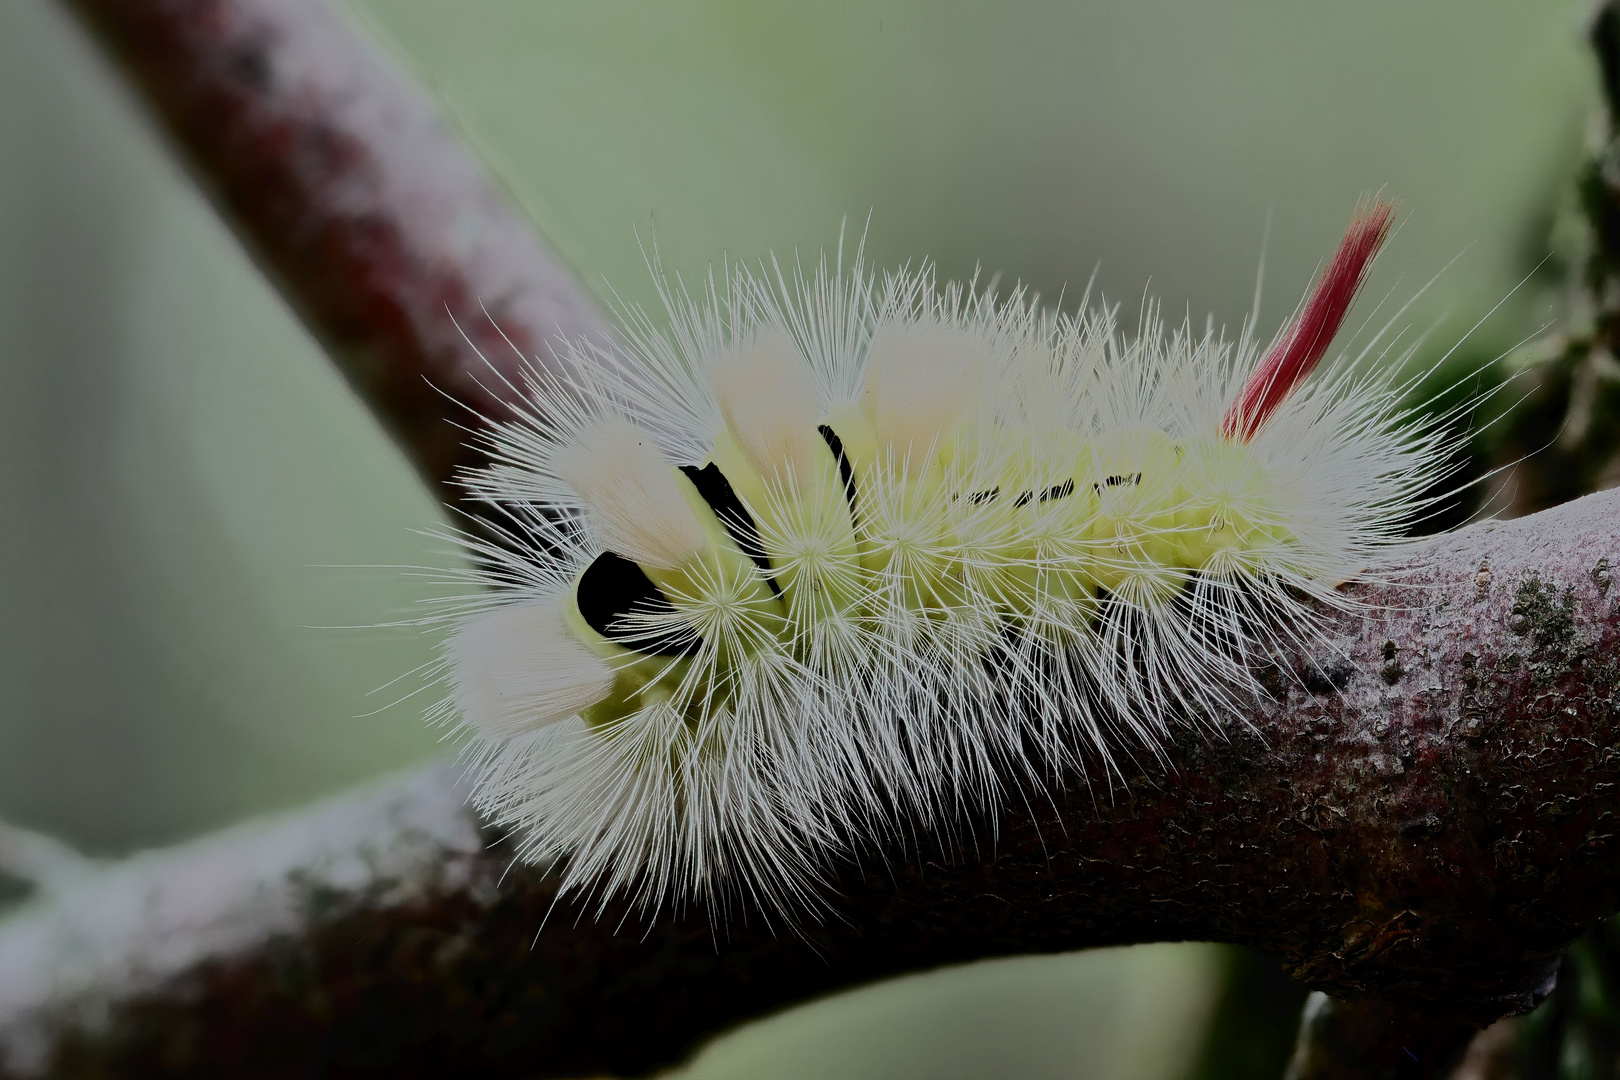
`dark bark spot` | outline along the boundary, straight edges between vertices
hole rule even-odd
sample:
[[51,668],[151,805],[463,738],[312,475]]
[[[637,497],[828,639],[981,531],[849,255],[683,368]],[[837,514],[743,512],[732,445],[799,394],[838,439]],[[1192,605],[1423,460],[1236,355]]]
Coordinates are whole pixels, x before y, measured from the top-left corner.
[[1312,693],[1319,696],[1325,696],[1337,693],[1345,687],[1357,672],[1355,666],[1346,659],[1341,658],[1323,666],[1307,665],[1303,673],[1303,681],[1307,689]]
[[1280,668],[1274,664],[1266,664],[1256,672],[1256,679],[1262,689],[1274,700],[1280,703],[1287,701],[1287,686]]
[[1421,817],[1404,822],[1399,826],[1402,834],[1411,837],[1427,837],[1436,835],[1442,831],[1445,824],[1438,814],[1432,812]]

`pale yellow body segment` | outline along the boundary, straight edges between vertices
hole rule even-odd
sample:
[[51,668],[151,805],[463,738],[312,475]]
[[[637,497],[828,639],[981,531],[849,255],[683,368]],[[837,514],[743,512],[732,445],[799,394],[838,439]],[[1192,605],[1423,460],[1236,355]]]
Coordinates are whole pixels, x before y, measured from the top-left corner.
[[1161,431],[1137,427],[1093,438],[1067,428],[1019,429],[964,425],[904,460],[880,442],[860,407],[832,410],[822,427],[835,432],[851,476],[848,487],[831,446],[823,445],[807,475],[762,476],[729,432],[721,432],[711,457],[746,509],[771,572],[768,579],[689,481],[677,479],[708,535],[705,551],[682,567],[642,569],[703,644],[695,657],[644,655],[591,629],[572,602],[569,629],[619,672],[612,695],[584,715],[602,725],[657,701],[708,711],[724,707],[736,668],[768,651],[814,666],[809,645],[821,625],[837,621],[879,635],[901,614],[945,628],[955,620],[978,625],[987,619],[1062,642],[1082,629],[1109,595],[1143,607],[1168,602],[1197,574],[1240,573],[1255,550],[1274,554],[1292,543],[1286,508],[1249,445],[1214,434],[1178,440]]

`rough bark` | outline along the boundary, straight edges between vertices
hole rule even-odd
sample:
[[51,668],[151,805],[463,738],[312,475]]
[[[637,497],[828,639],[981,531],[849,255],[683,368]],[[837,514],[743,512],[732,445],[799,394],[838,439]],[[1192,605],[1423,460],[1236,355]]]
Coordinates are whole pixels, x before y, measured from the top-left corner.
[[[602,335],[606,329],[590,298],[503,198],[408,75],[321,0],[71,0],[123,65],[234,228],[424,475],[443,484],[456,465],[477,466],[483,459],[458,425],[477,424],[469,409],[498,419],[511,398],[523,355],[553,367],[552,339]],[[460,493],[445,485],[442,492],[452,502]]]
[[824,992],[907,971],[982,957],[1154,940],[1205,939],[1242,943],[1276,954],[1313,987],[1462,1026],[1529,1009],[1547,992],[1563,947],[1620,905],[1620,861],[1614,857],[1620,794],[1620,749],[1615,743],[1620,593],[1611,587],[1620,495],[1614,491],[1511,522],[1486,522],[1417,550],[1399,584],[1352,586],[1368,614],[1331,616],[1325,642],[1265,673],[1271,692],[1220,734],[1183,734],[1162,765],[1149,764],[1109,792],[1076,785],[1050,803],[1009,806],[979,846],[898,848],[837,869],[834,915],[801,939],[748,921],[712,926],[701,911],[653,920],[582,919],[539,870],[509,870],[502,847],[487,848],[444,768],[280,822],[233,831],[115,868],[0,926],[0,1042],[10,1075],[302,1075],[325,1072],[542,1076],[643,1072],[671,1062],[723,1027]]

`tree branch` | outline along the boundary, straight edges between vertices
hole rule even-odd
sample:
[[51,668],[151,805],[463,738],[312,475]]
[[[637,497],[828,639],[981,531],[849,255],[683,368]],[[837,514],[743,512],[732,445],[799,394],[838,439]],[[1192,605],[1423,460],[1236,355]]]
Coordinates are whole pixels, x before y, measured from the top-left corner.
[[502,416],[524,354],[551,368],[560,364],[549,341],[605,334],[605,326],[590,298],[505,202],[412,80],[322,0],[70,0],[123,64],[226,217],[425,477],[438,481],[451,502],[460,492],[444,484],[456,465],[475,466],[484,460],[455,423],[471,423],[469,414],[446,404],[443,394],[493,419]]
[[719,1029],[816,994],[891,975],[974,958],[1156,940],[1199,939],[1242,943],[1282,956],[1295,974],[1317,988],[1466,1026],[1529,1009],[1547,992],[1561,952],[1577,934],[1620,906],[1620,860],[1613,859],[1620,792],[1616,702],[1620,625],[1609,569],[1620,528],[1620,493],[1612,491],[1511,522],[1486,522],[1423,547],[1398,585],[1352,585],[1369,614],[1331,616],[1328,637],[1313,653],[1285,657],[1247,717],[1218,734],[1189,734],[1110,792],[1074,786],[1050,803],[1016,804],[974,830],[980,846],[921,844],[837,868],[834,915],[803,940],[748,921],[712,927],[702,912],[643,923],[618,911],[597,922],[556,901],[552,879],[485,847],[444,766],[384,789],[134,860],[0,926],[0,1042],[10,1075],[217,1075],[253,1062],[261,1076],[294,1076],[336,1067],[414,1077],[464,1069],[495,1077],[643,1072],[675,1061]]

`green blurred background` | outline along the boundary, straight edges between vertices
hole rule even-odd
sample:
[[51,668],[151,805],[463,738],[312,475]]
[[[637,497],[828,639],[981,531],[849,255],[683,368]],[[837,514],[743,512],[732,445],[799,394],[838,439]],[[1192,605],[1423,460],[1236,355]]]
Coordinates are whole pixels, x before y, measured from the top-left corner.
[[[1237,326],[1249,310],[1268,219],[1264,331],[1276,328],[1337,238],[1359,193],[1382,187],[1405,201],[1405,221],[1368,294],[1404,301],[1456,258],[1404,320],[1449,346],[1546,254],[1597,100],[1577,3],[1516,0],[1088,0],[982,3],[743,0],[363,0],[350,11],[431,87],[501,181],[593,288],[651,301],[637,235],[655,235],[669,267],[691,275],[716,259],[816,251],[871,219],[869,250],[878,265],[931,256],[953,277],[984,269],[1072,299],[1091,277],[1129,311],[1149,288],[1169,310]],[[432,588],[385,567],[451,558],[419,534],[440,512],[153,133],[113,71],[51,0],[0,2],[0,815],[109,854],[167,842],[443,752],[412,702],[386,683],[429,658],[429,643],[414,632],[360,629],[399,617]],[[994,963],[908,979],[806,1007],[718,1042],[684,1077],[1167,1077],[1275,1074],[1298,997],[1267,965],[1235,950],[1186,944]],[[1549,289],[1519,290],[1469,348],[1487,358],[1554,317]]]

